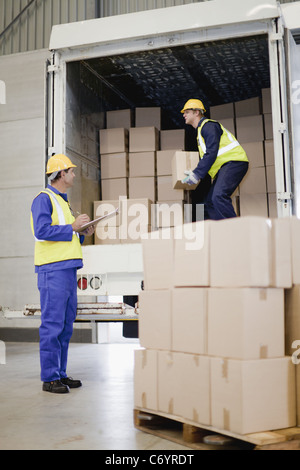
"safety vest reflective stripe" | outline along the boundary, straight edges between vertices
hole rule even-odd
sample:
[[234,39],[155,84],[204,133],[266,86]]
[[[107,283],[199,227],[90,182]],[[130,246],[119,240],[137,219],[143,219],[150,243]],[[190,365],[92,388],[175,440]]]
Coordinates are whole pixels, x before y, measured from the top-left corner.
[[[225,153],[239,146],[240,145],[238,141],[233,139],[233,137],[231,133],[227,132],[228,131],[224,128],[228,138],[231,142],[230,144],[224,147],[219,149],[217,156],[223,155]],[[204,154],[206,153],[206,146],[204,140],[201,138],[199,138],[198,141]]]
[[[48,194],[53,204],[55,205],[57,212],[58,217],[59,225],[66,225],[66,222],[64,214],[62,208],[57,199],[54,193],[46,188],[43,192]],[[35,236],[35,241],[40,242],[44,242],[47,240],[43,240],[37,239]],[[78,237],[79,239],[79,235],[78,233],[73,231],[73,234],[76,234]]]
[[[220,168],[226,163],[230,161],[241,161],[248,162],[247,156],[244,150],[240,144],[230,131],[226,129],[220,124],[222,131],[218,152],[217,156],[215,161],[208,172],[209,175],[214,179]],[[197,138],[200,157],[202,159],[207,151],[204,139],[201,133],[202,129],[207,121],[218,122],[210,119],[204,119],[198,129],[198,134]]]

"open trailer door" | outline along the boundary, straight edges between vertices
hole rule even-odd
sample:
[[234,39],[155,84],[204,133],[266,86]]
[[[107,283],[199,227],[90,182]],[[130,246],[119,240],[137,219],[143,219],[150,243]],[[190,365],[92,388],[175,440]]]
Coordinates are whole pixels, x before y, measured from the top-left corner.
[[286,4],[281,6],[282,12],[283,24],[285,28],[285,33],[284,40],[287,53],[287,95],[289,116],[288,114],[290,130],[291,173],[292,186],[293,192],[293,213],[300,218],[300,24],[299,20],[300,16],[300,1],[294,3]]

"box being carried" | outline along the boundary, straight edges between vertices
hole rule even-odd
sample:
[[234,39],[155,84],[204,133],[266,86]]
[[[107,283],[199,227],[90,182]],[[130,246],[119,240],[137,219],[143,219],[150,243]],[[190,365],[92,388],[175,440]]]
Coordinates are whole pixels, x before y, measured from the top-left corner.
[[193,171],[197,166],[199,162],[199,152],[184,152],[178,151],[174,153],[172,161],[172,166],[173,188],[176,189],[181,189],[192,190],[196,188],[199,184],[191,185],[182,183],[182,180],[187,176],[184,172],[187,170]]

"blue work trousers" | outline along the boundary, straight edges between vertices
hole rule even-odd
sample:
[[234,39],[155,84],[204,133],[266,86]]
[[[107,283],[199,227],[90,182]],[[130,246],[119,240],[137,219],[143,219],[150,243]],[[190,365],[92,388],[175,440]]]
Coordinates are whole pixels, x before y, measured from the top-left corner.
[[220,168],[204,201],[204,213],[205,219],[218,220],[236,217],[236,214],[233,207],[231,197],[234,192],[244,177],[248,170],[249,162],[237,161],[231,161],[226,163]]
[[41,312],[41,325],[39,330],[40,336],[40,350],[41,380],[45,382],[49,382],[67,377],[66,373],[69,344],[73,331],[73,324],[76,318],[77,308],[77,268],[58,270],[47,272],[42,272],[38,274],[38,287],[40,292]]

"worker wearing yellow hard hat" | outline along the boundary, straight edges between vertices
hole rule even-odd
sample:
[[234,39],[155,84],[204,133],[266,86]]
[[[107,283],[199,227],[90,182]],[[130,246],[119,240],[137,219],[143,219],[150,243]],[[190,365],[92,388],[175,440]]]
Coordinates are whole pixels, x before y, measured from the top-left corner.
[[[74,388],[81,386],[81,381],[71,379],[66,373],[69,342],[71,338],[77,311],[77,270],[83,267],[81,244],[85,237],[79,233],[82,226],[91,221],[86,213],[75,218],[71,210],[66,191],[73,186],[75,175],[74,171],[76,167],[66,155],[60,154],[53,156],[48,160],[46,172],[49,184],[34,198],[31,208],[31,225],[35,241],[35,271],[38,276],[38,286],[40,293],[41,316],[40,337],[40,357],[42,390],[54,393],[65,393]],[[92,235],[94,229],[91,227],[85,231],[85,235]]]
[[193,185],[197,184],[208,175],[211,177],[211,185],[204,201],[204,215],[206,219],[218,220],[228,218],[236,217],[231,198],[232,195],[241,182],[248,170],[249,162],[246,153],[233,134],[223,127],[221,123],[205,117],[206,110],[201,100],[197,99],[190,99],[185,104],[181,112],[187,125],[190,125],[197,130],[197,143],[200,159],[196,168],[192,170],[185,170],[186,177],[181,181],[188,185]]

